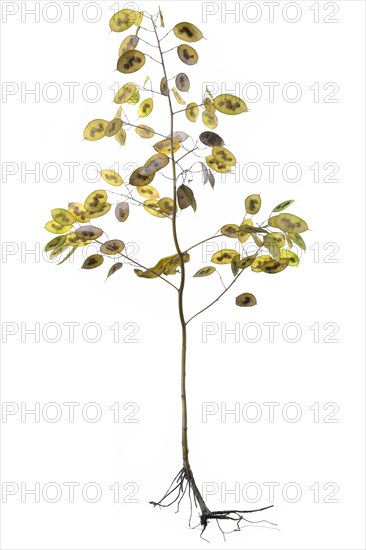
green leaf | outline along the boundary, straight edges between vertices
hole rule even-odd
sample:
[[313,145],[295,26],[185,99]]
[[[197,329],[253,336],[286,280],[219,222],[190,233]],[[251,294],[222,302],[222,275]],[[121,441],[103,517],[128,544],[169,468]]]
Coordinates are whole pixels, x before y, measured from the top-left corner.
[[276,212],[280,212],[284,210],[289,206],[295,202],[294,200],[287,200],[278,205],[277,207],[273,209],[273,212],[278,213]]
[[236,298],[236,305],[240,307],[252,307],[258,304],[255,296],[253,294],[249,293],[243,293]]
[[261,198],[259,194],[255,194],[248,196],[245,200],[245,208],[247,213],[251,215],[254,215],[258,213],[261,207]]
[[104,260],[104,259],[103,255],[96,254],[89,256],[84,262],[81,269],[94,269],[98,267],[103,264]]
[[269,221],[269,225],[273,227],[277,228],[285,232],[298,234],[304,232],[308,230],[308,226],[306,222],[302,219],[292,214],[280,214],[270,218]]
[[214,105],[217,110],[224,114],[231,115],[237,115],[248,111],[247,107],[245,103],[242,99],[230,94],[222,94],[214,99]]
[[183,41],[192,42],[197,42],[203,38],[203,34],[194,24],[186,22],[181,22],[174,26],[173,31],[176,37]]

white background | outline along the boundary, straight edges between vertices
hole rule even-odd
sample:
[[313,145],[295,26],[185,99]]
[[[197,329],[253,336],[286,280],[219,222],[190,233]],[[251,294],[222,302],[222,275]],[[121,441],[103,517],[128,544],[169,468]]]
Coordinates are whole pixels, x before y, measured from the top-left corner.
[[[216,13],[204,18],[202,2],[160,2],[168,30],[178,21],[190,20],[200,27],[207,39],[195,45],[201,58],[197,67],[186,68],[173,52],[167,54],[169,75],[187,70],[193,83],[187,99],[199,102],[203,82],[213,82],[224,92],[238,87],[243,98],[243,86],[255,82],[263,97],[248,103],[250,113],[237,117],[220,116],[219,132],[238,159],[238,170],[257,162],[264,172],[257,183],[251,176],[217,182],[214,192],[197,177],[193,184],[198,203],[197,213],[187,209],[178,219],[183,248],[209,236],[226,223],[240,223],[244,213],[243,198],[252,193],[262,193],[264,219],[275,205],[288,198],[297,200],[289,211],[306,218],[312,231],[304,235],[309,248],[299,266],[273,277],[248,271],[219,303],[189,325],[188,379],[191,462],[199,486],[211,482],[219,491],[207,501],[211,509],[260,507],[270,503],[267,482],[277,483],[274,509],[249,519],[266,519],[278,524],[279,530],[251,527],[229,536],[226,545],[214,524],[206,534],[213,548],[298,549],[363,549],[364,364],[362,358],[363,325],[364,113],[364,3],[360,1],[329,3],[297,2],[293,8],[282,2],[270,23],[266,4],[239,2],[240,14],[224,17],[223,3],[209,5]],[[104,285],[108,264],[90,273],[81,269],[81,251],[72,263],[57,267],[42,256],[42,247],[51,237],[43,228],[53,207],[65,207],[68,201],[82,202],[92,190],[107,187],[83,177],[82,168],[93,161],[106,169],[120,162],[122,176],[129,173],[126,162],[143,162],[152,152],[151,144],[130,132],[127,146],[121,149],[114,139],[91,143],[81,140],[85,123],[97,117],[111,119],[116,111],[110,86],[150,75],[158,88],[161,68],[150,59],[142,71],[129,79],[114,71],[119,44],[126,35],[109,34],[108,21],[117,4],[99,1],[100,19],[94,5],[83,18],[83,2],[75,4],[75,21],[69,22],[69,8],[61,1],[38,20],[21,10],[34,8],[34,2],[2,2],[2,81],[13,84],[14,94],[2,96],[3,341],[11,325],[16,331],[3,347],[2,400],[29,407],[55,402],[62,408],[62,418],[54,424],[42,416],[37,423],[31,414],[22,423],[20,412],[2,419],[2,482],[31,487],[56,482],[64,491],[56,504],[28,495],[22,503],[20,490],[2,504],[1,547],[5,549],[109,549],[208,548],[197,530],[189,530],[187,504],[175,515],[173,509],[155,510],[147,501],[161,497],[180,467],[179,327],[174,290],[159,281],[139,280],[128,265]],[[111,214],[99,221],[110,237],[138,244],[137,259],[149,266],[174,251],[168,223],[136,208],[125,225],[118,225]],[[186,297],[187,317],[208,303],[222,290],[218,277],[189,280]],[[255,423],[229,414],[222,423],[219,412],[202,422],[202,407],[204,402],[217,403],[219,409],[257,403],[263,416]],[[244,488],[249,483],[259,484],[263,494],[256,504],[224,496],[220,486]],[[145,122],[164,134],[169,132],[166,101],[157,98],[155,112]],[[80,415],[83,405],[96,401],[103,412],[100,421],[92,424]],[[234,298],[242,292],[254,292],[259,305],[252,309],[235,308]],[[81,488],[92,481],[102,489],[101,499],[95,504],[83,500]],[[299,182],[287,182],[280,172],[291,161],[303,169]],[[101,336],[97,343],[86,342],[82,330],[89,323],[98,323]],[[281,90],[294,81],[303,94],[296,103],[284,99]],[[178,114],[176,128],[197,135],[205,129],[199,121],[195,127]],[[281,413],[293,401],[302,412],[298,422],[288,422]],[[92,81],[102,89],[102,97],[94,103],[81,90]],[[288,482],[302,489],[299,501],[291,503],[282,494]],[[197,248],[187,269],[190,276],[204,264],[203,252]],[[131,409],[123,410],[125,403],[138,404],[137,423],[122,422]],[[130,492],[127,483],[138,484],[137,503],[122,502]],[[265,162],[281,163],[274,182],[270,182]],[[74,423],[68,422],[66,402],[79,402]],[[154,183],[163,196],[170,194],[169,181],[158,177]],[[56,332],[41,333],[48,322],[59,325],[59,342],[50,343]],[[129,333],[128,323],[138,324],[137,343],[123,341]],[[42,172],[47,162],[60,165],[58,181],[49,181],[55,172]],[[327,83],[337,83],[336,102],[326,102]],[[328,162],[339,166],[334,182],[323,181],[332,170],[322,168]],[[75,503],[70,503],[65,482],[76,482]],[[239,323],[239,342],[231,334],[224,343],[223,329],[233,329]],[[22,333],[38,323],[41,341]],[[77,322],[74,343],[70,343],[66,323]],[[120,403],[121,421],[115,424],[110,406]],[[114,504],[111,486],[120,483],[121,501]],[[203,341],[204,322],[219,331]],[[295,332],[283,328],[289,323],[300,328],[299,341],[291,343]],[[265,402],[279,403],[272,423]],[[268,99],[268,82],[278,82],[273,102]],[[110,326],[120,323],[120,341],[115,344]],[[56,83],[62,96],[54,102],[49,82]],[[141,1],[139,8],[154,12],[158,3]],[[40,178],[22,173],[40,163]],[[40,85],[40,98],[20,93]],[[66,163],[79,162],[72,182]],[[269,338],[269,322],[278,323],[273,343]],[[71,100],[66,82],[79,83]],[[314,181],[313,164],[320,163],[320,181]],[[319,403],[320,419],[314,422],[313,403]],[[164,42],[167,49],[177,44],[172,34]],[[337,324],[336,342],[325,341]],[[337,406],[333,424],[323,420]],[[336,486],[335,503],[324,502]],[[314,502],[314,483],[319,485],[319,502]],[[222,268],[223,278],[231,280],[230,268]],[[295,10],[301,10],[299,21],[291,23]],[[129,107],[130,121],[135,121],[135,107]],[[311,327],[319,323],[319,342]],[[4,20],[13,5],[20,10]],[[314,83],[319,83],[319,98],[314,97]],[[323,22],[327,15],[339,22]],[[255,327],[262,331],[255,343]],[[319,23],[313,20],[319,7]]]

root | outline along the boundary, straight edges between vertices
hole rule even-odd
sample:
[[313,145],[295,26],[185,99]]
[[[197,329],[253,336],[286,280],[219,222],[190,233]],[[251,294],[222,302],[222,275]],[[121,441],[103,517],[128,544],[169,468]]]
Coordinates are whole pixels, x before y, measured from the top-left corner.
[[[259,509],[249,510],[227,510],[211,511],[207,506],[197,486],[192,472],[190,468],[182,468],[173,480],[171,484],[159,502],[149,501],[154,507],[167,508],[177,503],[176,513],[179,512],[180,505],[188,489],[188,493],[190,502],[190,513],[189,524],[190,528],[193,512],[193,507],[199,510],[200,523],[194,528],[201,527],[201,539],[211,520],[215,520],[224,538],[226,534],[240,530],[245,527],[253,526],[261,524],[267,524],[267,528],[276,528],[277,525],[266,520],[254,521],[247,520],[243,515],[263,511],[272,508],[273,504]],[[234,522],[235,526],[231,531],[225,532],[222,528],[221,521]],[[242,525],[245,521],[246,525]]]

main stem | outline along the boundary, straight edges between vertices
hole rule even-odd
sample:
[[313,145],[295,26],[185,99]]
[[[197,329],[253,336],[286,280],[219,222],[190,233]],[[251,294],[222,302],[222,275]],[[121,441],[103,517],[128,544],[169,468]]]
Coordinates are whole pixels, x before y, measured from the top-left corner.
[[[187,323],[185,319],[183,304],[186,275],[185,270],[184,255],[180,247],[178,238],[177,229],[177,181],[176,164],[174,154],[174,144],[173,140],[174,124],[174,113],[170,93],[170,91],[167,97],[169,102],[170,118],[171,155],[172,165],[173,187],[173,198],[174,204],[173,211],[172,224],[173,238],[180,265],[181,274],[180,283],[178,291],[178,307],[181,326],[182,349],[181,350],[181,392],[182,414],[182,443],[183,467],[186,473],[190,473],[188,438],[187,394],[186,389],[186,367],[187,345]],[[154,18],[152,16],[152,21],[160,55],[163,70],[166,81],[168,80],[164,58]]]

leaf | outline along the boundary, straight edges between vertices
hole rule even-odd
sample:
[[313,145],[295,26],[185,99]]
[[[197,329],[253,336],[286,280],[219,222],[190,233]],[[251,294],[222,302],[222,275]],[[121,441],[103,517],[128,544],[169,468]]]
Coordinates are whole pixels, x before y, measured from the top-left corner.
[[73,226],[71,225],[67,226],[56,223],[53,219],[45,224],[45,229],[50,232],[54,234],[62,234],[66,233],[71,230]]
[[196,272],[196,274],[192,277],[198,278],[202,277],[206,277],[212,274],[216,271],[216,268],[212,266],[208,266],[210,267],[206,267],[202,268]]
[[153,173],[146,175],[142,173],[142,171],[144,167],[139,167],[131,174],[129,180],[129,184],[134,186],[137,187],[143,187],[150,184],[153,180],[155,176],[155,173]]
[[155,133],[153,129],[148,126],[144,125],[139,125],[135,130],[137,134],[141,137],[145,139],[149,139],[153,137],[154,137]]
[[122,127],[122,120],[118,118],[117,118],[110,121],[106,129],[105,134],[106,137],[111,137],[115,135]]
[[294,243],[300,248],[305,251],[306,251],[306,245],[304,241],[300,235],[296,233],[291,233],[291,238]]
[[[158,171],[166,167],[169,163],[169,158],[166,154],[159,153],[149,158],[141,169],[141,175],[154,175]],[[151,182],[146,182],[149,183]]]
[[85,226],[78,228],[75,232],[76,236],[80,238],[81,239],[90,240],[94,240],[99,238],[103,233],[103,231],[99,228],[89,225],[90,226]]
[[121,130],[114,136],[115,138],[121,146],[124,146],[126,142],[126,138],[127,136],[126,132],[122,127]]
[[295,202],[294,200],[288,200],[281,203],[275,208],[273,210],[274,213],[280,212],[284,210],[289,206]]
[[176,87],[173,87],[172,90],[174,96],[177,102],[181,105],[185,105],[186,103],[187,102],[183,99],[178,90]]
[[270,218],[269,221],[269,225],[273,227],[277,228],[285,232],[298,234],[304,232],[308,230],[308,226],[306,222],[302,219],[292,214],[280,214]]
[[128,101],[138,90],[137,86],[133,83],[125,83],[119,90],[115,95],[114,100],[115,104],[122,104]]
[[203,34],[194,24],[186,22],[181,22],[174,26],[173,31],[176,37],[183,41],[192,42],[197,42],[203,38]]
[[68,254],[56,265],[61,265],[65,262],[74,254],[78,247],[72,247]]
[[199,114],[199,109],[197,104],[193,102],[189,104],[188,105],[186,111],[185,111],[187,119],[191,122],[193,122],[193,123],[197,121]]
[[245,200],[245,208],[247,213],[251,215],[254,215],[258,213],[261,207],[261,198],[259,194],[255,194],[248,196]]
[[179,73],[176,77],[175,82],[177,89],[182,92],[188,92],[190,88],[190,81],[188,76],[184,73]]
[[206,161],[209,167],[213,170],[219,173],[227,173],[231,172],[231,167],[227,166],[224,164],[220,163],[211,155],[207,157],[206,156]]
[[154,199],[149,199],[144,202],[144,209],[150,214],[156,217],[161,218],[166,218],[166,215],[161,212],[159,207],[158,204],[158,200]]
[[235,165],[237,161],[235,156],[227,149],[221,146],[215,146],[214,148],[213,146],[212,154],[216,161],[217,161],[230,167]]
[[248,111],[247,107],[245,103],[242,99],[230,94],[222,94],[215,98],[213,103],[217,110],[224,114],[233,115],[237,115]]
[[206,132],[201,133],[199,137],[200,141],[205,145],[211,147],[220,146],[220,147],[224,145],[224,142],[222,138],[217,134],[213,132],[208,131],[204,131]]
[[110,18],[109,24],[111,31],[116,32],[122,32],[126,30],[131,27],[134,23],[141,24],[137,22],[139,21],[138,13],[133,10],[129,9],[124,9],[119,11]]
[[65,245],[64,244],[66,240],[66,235],[62,235],[51,240],[44,248],[45,252],[49,252],[63,245]]
[[174,200],[168,197],[164,197],[158,201],[158,206],[160,210],[160,211],[169,216],[173,215],[174,209]]
[[163,96],[169,96],[169,89],[166,77],[163,77],[160,84],[160,91]]
[[139,107],[138,112],[139,117],[143,118],[149,116],[151,113],[153,109],[153,99],[151,98],[147,98],[149,99],[146,99],[141,103]]
[[240,307],[252,307],[258,304],[255,296],[253,294],[249,293],[243,293],[236,298],[236,305]]
[[123,267],[123,264],[119,262],[111,266],[108,272],[107,279],[118,271]]
[[101,170],[100,173],[101,177],[109,184],[113,186],[121,186],[123,183],[122,177],[119,174],[112,170]]
[[287,268],[289,264],[289,260],[287,259],[282,259],[278,260],[271,260],[264,263],[261,267],[261,271],[270,274],[275,274],[281,272]]
[[195,49],[190,46],[186,44],[184,44],[179,46],[177,50],[178,54],[179,57],[182,62],[188,65],[195,65],[198,61],[198,54]]
[[115,210],[115,215],[118,221],[120,222],[124,222],[128,219],[129,215],[129,204],[126,202],[121,202],[116,205]]
[[[172,154],[172,150],[174,153],[178,151],[180,147],[180,143],[178,139],[176,138],[168,138],[163,140],[162,140],[157,143],[154,145],[154,149],[159,153],[168,154]],[[173,142],[173,151],[172,149],[172,141]]]
[[133,50],[125,52],[118,60],[117,67],[118,71],[124,74],[128,74],[136,72],[142,68],[145,64],[146,60],[145,55],[141,52],[137,50]]
[[51,210],[51,215],[54,221],[59,224],[63,226],[67,226],[71,225],[72,226],[75,222],[76,221],[73,215],[67,210],[59,208],[58,208]]
[[240,254],[236,254],[233,258],[231,264],[231,269],[234,277],[236,277],[239,271],[238,264],[240,260]]
[[103,138],[105,134],[106,129],[109,123],[103,119],[95,119],[88,123],[84,130],[83,135],[84,139],[91,141],[96,141]]
[[107,193],[103,190],[97,190],[93,192],[85,199],[84,206],[89,215],[91,213],[100,210],[107,200]]
[[103,255],[96,254],[89,256],[84,262],[81,269],[93,269],[98,267],[103,264],[104,260],[104,259]]
[[225,224],[220,230],[223,235],[228,237],[231,238],[238,238],[239,226],[235,224]]
[[241,269],[243,270],[251,266],[257,258],[256,254],[251,256],[248,256],[240,260],[237,265],[239,269]]
[[211,260],[213,263],[221,265],[227,264],[231,264],[232,260],[238,253],[236,250],[230,249],[225,249],[215,253],[212,257]]
[[281,256],[280,255],[280,248],[277,242],[272,236],[271,234],[266,234],[263,240],[263,246],[268,249],[269,252],[272,257],[276,260],[280,260]]
[[125,52],[133,50],[137,47],[139,40],[138,36],[134,35],[129,35],[131,36],[126,37],[122,42],[119,49],[118,57],[122,56]]
[[289,249],[292,249],[293,247],[293,242],[291,238],[290,238],[288,234],[286,236],[286,241]]
[[251,234],[251,236],[255,243],[259,248],[263,246],[263,240],[255,233]]
[[108,255],[114,255],[119,253],[123,251],[125,247],[125,245],[122,241],[118,240],[110,240],[103,244],[100,249],[101,253]]
[[197,204],[192,189],[184,184],[183,184],[178,187],[177,192],[177,196],[179,208],[183,210],[184,209],[188,208],[189,206],[193,206],[192,207],[195,212],[197,208]]
[[111,205],[110,203],[106,203],[97,210],[92,212],[88,212],[90,220],[91,219],[98,218],[106,214],[110,211],[111,207]]
[[281,249],[283,250],[280,250],[280,258],[283,259],[288,259],[289,261],[289,266],[298,266],[300,262],[300,258],[293,252],[289,250],[285,249]]
[[218,121],[217,117],[214,113],[205,110],[202,114],[202,120],[206,127],[210,128],[211,129],[215,129],[218,125]]
[[147,185],[148,186],[138,187],[137,189],[138,193],[145,198],[148,198],[155,199],[159,198],[159,193],[153,186]]

